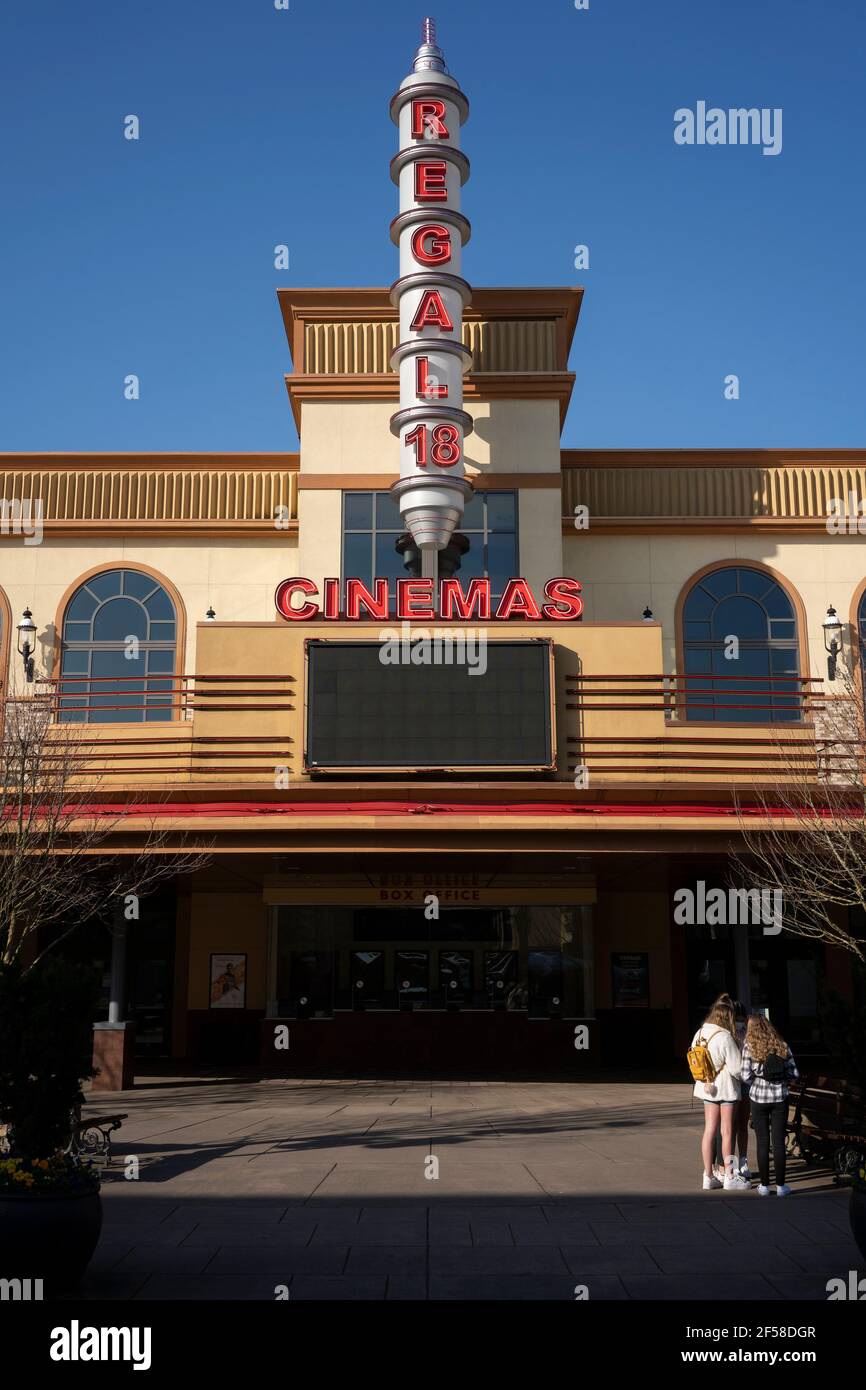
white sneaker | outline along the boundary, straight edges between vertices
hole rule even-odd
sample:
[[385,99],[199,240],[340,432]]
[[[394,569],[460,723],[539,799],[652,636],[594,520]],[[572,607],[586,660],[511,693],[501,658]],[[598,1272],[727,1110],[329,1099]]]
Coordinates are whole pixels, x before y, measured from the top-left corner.
[[739,1165],[739,1172],[741,1176],[750,1181],[752,1177],[748,1162],[745,1158]]
[[770,1195],[770,1187],[759,1183],[757,1190],[758,1196],[765,1197]]
[[723,1185],[725,1190],[744,1190],[749,1188],[751,1184],[737,1173],[725,1176]]
[[713,1176],[718,1180],[720,1184],[723,1182],[725,1175],[725,1170],[723,1166],[717,1165],[713,1167]]
[[707,1190],[720,1189],[723,1184],[714,1174],[712,1176],[705,1173],[703,1176],[703,1190]]
[[785,1183],[781,1185],[777,1185],[776,1190],[776,1195],[780,1198],[791,1194],[791,1187]]

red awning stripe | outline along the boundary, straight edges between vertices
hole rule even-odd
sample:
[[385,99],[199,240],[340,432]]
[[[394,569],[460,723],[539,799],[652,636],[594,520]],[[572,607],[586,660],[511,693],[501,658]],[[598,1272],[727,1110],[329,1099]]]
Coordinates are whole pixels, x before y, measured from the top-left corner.
[[[254,818],[321,816],[420,816],[424,815],[533,816],[616,819],[645,817],[658,819],[716,817],[735,819],[763,818],[768,814],[787,818],[798,813],[784,806],[733,807],[729,805],[702,804],[590,803],[573,804],[532,802],[526,803],[428,803],[379,801],[309,802],[276,803],[243,801],[239,802],[148,803],[126,806],[108,803],[83,804],[65,809],[64,814],[82,817],[112,817],[117,819]],[[800,814],[835,816],[839,812],[803,807]]]

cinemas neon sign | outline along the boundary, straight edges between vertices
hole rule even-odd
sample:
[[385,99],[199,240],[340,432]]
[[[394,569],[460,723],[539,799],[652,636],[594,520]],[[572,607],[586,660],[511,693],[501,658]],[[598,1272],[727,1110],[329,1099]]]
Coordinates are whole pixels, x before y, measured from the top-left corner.
[[311,579],[294,576],[281,582],[275,593],[276,609],[284,619],[294,622],[387,620],[394,617],[402,621],[496,621],[520,619],[530,621],[577,621],[584,611],[580,582],[570,577],[551,578],[544,586],[543,601],[538,601],[526,579],[511,577],[494,609],[489,578],[474,578],[465,587],[455,578],[440,579],[434,608],[434,581],[430,578],[397,579],[395,584],[393,598],[388,578],[375,578],[371,589],[358,579],[324,579],[321,590]]

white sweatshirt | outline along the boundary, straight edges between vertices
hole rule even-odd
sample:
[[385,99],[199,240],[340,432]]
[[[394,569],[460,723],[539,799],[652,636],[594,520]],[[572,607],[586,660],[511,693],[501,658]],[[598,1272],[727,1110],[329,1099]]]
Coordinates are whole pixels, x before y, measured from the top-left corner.
[[742,1062],[740,1050],[735,1040],[727,1030],[718,1026],[704,1023],[692,1039],[693,1048],[701,1037],[709,1051],[717,1072],[714,1082],[707,1086],[702,1082],[694,1082],[694,1096],[701,1101],[735,1101],[740,1099],[741,1092],[740,1079]]

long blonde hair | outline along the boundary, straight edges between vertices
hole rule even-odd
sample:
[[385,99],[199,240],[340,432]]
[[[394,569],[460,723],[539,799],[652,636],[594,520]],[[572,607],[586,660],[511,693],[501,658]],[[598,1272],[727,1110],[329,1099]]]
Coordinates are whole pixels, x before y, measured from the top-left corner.
[[745,1041],[754,1059],[759,1063],[763,1062],[767,1056],[774,1053],[785,1059],[788,1052],[788,1045],[765,1016],[759,1014],[751,1014],[748,1020]]
[[705,1021],[705,1025],[717,1026],[728,1031],[736,1039],[736,1024],[733,1003],[729,995],[721,994],[711,1008]]

